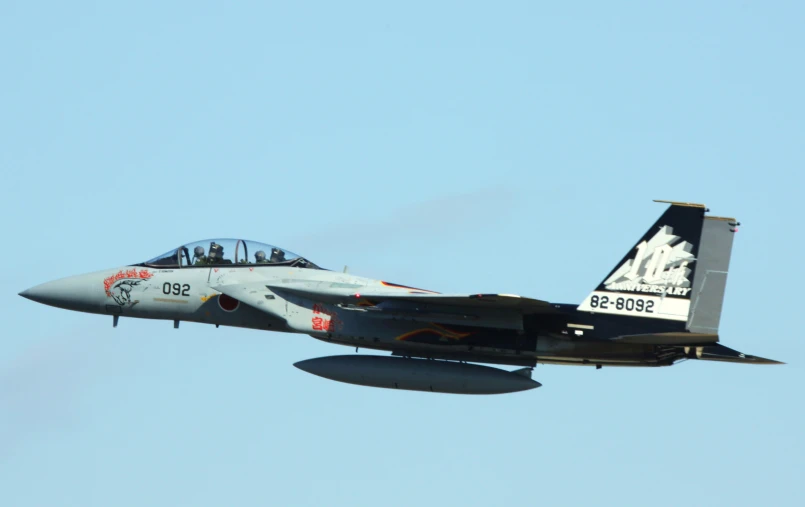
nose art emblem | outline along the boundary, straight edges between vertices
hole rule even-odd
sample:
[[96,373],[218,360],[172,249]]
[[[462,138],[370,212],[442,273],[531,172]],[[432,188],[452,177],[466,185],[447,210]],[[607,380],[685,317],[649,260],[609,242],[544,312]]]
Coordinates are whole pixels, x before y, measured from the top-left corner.
[[138,286],[144,281],[153,277],[153,273],[146,270],[129,269],[131,270],[121,270],[116,274],[104,279],[104,287],[107,297],[111,298],[120,306],[131,303],[131,293],[134,288]]

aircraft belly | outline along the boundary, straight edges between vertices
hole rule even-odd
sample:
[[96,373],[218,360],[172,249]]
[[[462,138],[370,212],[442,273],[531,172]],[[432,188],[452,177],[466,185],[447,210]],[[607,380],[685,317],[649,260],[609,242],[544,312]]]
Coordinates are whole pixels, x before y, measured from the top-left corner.
[[558,364],[648,364],[658,362],[653,347],[640,344],[626,344],[607,341],[587,341],[536,335],[507,330],[495,330],[462,326],[450,326],[434,323],[419,325],[396,321],[369,321],[362,319],[353,320],[348,314],[332,332],[308,333],[314,337],[347,345],[371,349],[390,350],[401,355],[420,357],[456,358],[471,361],[521,365],[529,362],[552,362]]

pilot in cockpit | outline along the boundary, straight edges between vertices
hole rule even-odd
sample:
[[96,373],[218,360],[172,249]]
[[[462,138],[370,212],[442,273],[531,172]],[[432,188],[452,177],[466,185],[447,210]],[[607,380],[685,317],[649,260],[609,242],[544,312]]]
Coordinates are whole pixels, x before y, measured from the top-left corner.
[[209,251],[207,259],[207,264],[231,264],[232,261],[224,258],[224,249],[222,245],[212,242]]
[[262,264],[267,263],[270,261],[266,260],[266,255],[264,251],[260,250],[255,253],[255,262],[258,264]]
[[204,248],[201,246],[196,246],[194,249],[194,261],[193,265],[195,266],[204,265],[208,263],[207,258],[204,254]]
[[278,248],[274,247],[271,251],[271,256],[269,260],[270,263],[277,263],[285,261],[285,252]]

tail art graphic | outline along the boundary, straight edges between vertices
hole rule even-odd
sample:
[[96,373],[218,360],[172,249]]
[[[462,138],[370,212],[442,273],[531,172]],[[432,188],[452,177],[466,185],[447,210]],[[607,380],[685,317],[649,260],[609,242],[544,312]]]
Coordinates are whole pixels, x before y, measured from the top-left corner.
[[705,210],[703,205],[684,205],[677,204],[670,207],[643,236],[590,295],[577,307],[581,311],[687,322],[690,306],[690,298],[696,270],[696,263]]
[[[612,291],[637,291],[641,289],[640,285],[649,285],[662,290],[652,290],[652,292],[670,293],[672,295],[684,295],[690,290],[691,282],[688,278],[692,271],[688,266],[696,260],[692,254],[693,246],[689,241],[680,241],[680,237],[673,234],[673,227],[663,225],[658,232],[648,241],[641,241],[636,247],[635,258],[628,261],[621,265],[604,283],[606,289]],[[670,289],[680,288],[688,290],[667,290]]]

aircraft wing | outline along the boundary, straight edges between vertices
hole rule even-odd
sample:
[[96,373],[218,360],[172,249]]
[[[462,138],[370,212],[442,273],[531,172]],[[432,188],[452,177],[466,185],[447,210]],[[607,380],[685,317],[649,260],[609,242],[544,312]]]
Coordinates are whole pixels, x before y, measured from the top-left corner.
[[293,284],[270,284],[265,286],[272,290],[284,292],[326,303],[348,305],[378,305],[388,302],[405,302],[426,305],[452,306],[473,309],[515,310],[521,313],[551,313],[554,309],[550,302],[508,294],[470,294],[462,295],[429,293],[416,291],[403,292],[399,291],[374,290],[362,291],[354,289],[346,289],[326,287],[311,287]]
[[278,316],[273,303],[267,296],[272,293],[289,300],[298,299],[312,303],[323,303],[335,305],[344,311],[360,312],[367,317],[496,328],[523,330],[523,315],[558,313],[554,306],[545,301],[506,294],[477,294],[455,295],[396,290],[377,290],[361,291],[353,287],[345,288],[326,282],[300,283],[278,283],[274,282],[225,285],[215,286],[216,290],[273,315]]

